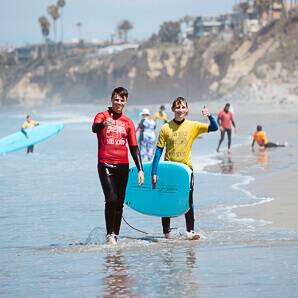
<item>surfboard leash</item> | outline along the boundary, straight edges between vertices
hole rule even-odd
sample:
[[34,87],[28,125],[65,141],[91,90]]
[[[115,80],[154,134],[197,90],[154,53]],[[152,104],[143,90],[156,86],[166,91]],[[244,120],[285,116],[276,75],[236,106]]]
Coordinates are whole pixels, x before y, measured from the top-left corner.
[[147,234],[148,236],[149,233],[136,228],[129,224],[125,219],[123,215],[122,214],[122,218],[125,223],[131,228],[135,230],[144,234]]

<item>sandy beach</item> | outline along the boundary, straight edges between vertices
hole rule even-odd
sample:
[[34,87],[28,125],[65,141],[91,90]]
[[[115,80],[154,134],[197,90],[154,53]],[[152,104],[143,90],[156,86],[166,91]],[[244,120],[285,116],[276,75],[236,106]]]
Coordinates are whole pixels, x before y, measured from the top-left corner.
[[[298,208],[297,193],[298,169],[298,136],[297,132],[298,124],[298,106],[293,104],[282,104],[251,102],[232,102],[234,108],[237,128],[236,133],[246,135],[250,138],[248,144],[238,148],[234,148],[229,158],[233,165],[233,171],[254,177],[254,181],[245,187],[250,192],[258,197],[269,197],[275,199],[270,202],[250,207],[239,207],[234,210],[239,218],[249,218],[262,219],[271,222],[271,227],[297,229],[298,225],[297,212]],[[262,150],[255,146],[255,152],[251,151],[251,136],[258,124],[262,125],[267,134],[269,141],[282,143],[287,141],[288,145],[286,148],[277,148]],[[221,166],[226,162],[227,154],[218,155],[219,164],[208,169],[217,172],[221,172]],[[225,151],[226,143],[221,149]]]

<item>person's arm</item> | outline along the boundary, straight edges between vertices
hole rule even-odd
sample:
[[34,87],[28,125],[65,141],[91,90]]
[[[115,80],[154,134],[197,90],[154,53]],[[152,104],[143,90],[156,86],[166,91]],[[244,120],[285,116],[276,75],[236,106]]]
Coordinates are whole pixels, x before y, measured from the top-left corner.
[[103,122],[99,123],[93,123],[92,127],[92,131],[93,133],[97,133],[103,128],[106,126],[105,123],[106,122]]
[[218,114],[217,121],[218,126],[221,127],[221,121],[220,114]]
[[25,135],[26,138],[28,138],[28,135],[24,128],[21,128],[21,132]]
[[132,156],[136,166],[138,170],[138,181],[139,185],[143,184],[144,182],[144,176],[143,167],[141,159],[140,151],[138,146],[129,146],[130,152]]
[[156,149],[154,157],[152,164],[151,177],[152,175],[152,188],[155,189],[155,186],[157,182],[157,170],[158,166],[163,150],[164,149],[160,147],[156,147]]
[[234,128],[236,129],[236,127],[234,119],[231,120],[231,121]]
[[253,139],[251,146],[252,151],[254,152],[254,149],[255,139]]
[[211,113],[208,117],[208,118],[210,122],[209,126],[208,127],[208,132],[217,131],[218,129],[218,125],[215,118],[214,118],[212,114]]

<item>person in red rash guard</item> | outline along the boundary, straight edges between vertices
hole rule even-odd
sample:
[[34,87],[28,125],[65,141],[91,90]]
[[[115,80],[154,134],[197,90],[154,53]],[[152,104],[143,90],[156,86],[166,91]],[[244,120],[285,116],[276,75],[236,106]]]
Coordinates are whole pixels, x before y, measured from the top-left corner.
[[92,132],[97,134],[98,144],[98,172],[105,199],[105,216],[107,235],[107,243],[116,245],[120,229],[126,188],[128,180],[129,168],[128,152],[127,143],[134,161],[138,170],[138,181],[139,185],[144,184],[144,173],[137,141],[135,126],[130,118],[123,114],[123,110],[127,102],[128,96],[128,92],[124,87],[119,87],[113,90],[111,98],[112,106],[106,111],[100,112],[95,116],[92,128]]

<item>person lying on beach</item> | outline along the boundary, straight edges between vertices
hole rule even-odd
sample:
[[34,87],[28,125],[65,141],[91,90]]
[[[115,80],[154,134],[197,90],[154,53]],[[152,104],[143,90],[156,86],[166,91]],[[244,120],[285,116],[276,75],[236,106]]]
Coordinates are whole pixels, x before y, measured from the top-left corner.
[[[191,154],[192,145],[199,135],[201,134],[218,130],[218,126],[215,118],[213,117],[205,106],[202,111],[202,115],[209,118],[210,124],[187,120],[186,117],[188,113],[188,107],[186,99],[182,97],[178,97],[173,101],[172,108],[174,115],[174,119],[163,125],[160,131],[154,158],[153,160],[151,173],[152,177],[152,185],[153,189],[158,182],[158,164],[164,148],[166,146],[165,160],[170,161],[183,163],[192,169]],[[193,200],[194,178],[192,173],[190,185],[189,200],[189,210],[185,215],[187,238],[191,240],[198,240],[201,236],[194,231],[194,226],[195,218],[194,220]],[[170,237],[170,217],[162,217],[162,222],[163,232],[166,239]]]
[[285,144],[278,144],[271,142],[268,141],[266,132],[262,130],[262,126],[261,125],[257,125],[256,131],[253,134],[253,140],[251,146],[252,147],[252,151],[254,151],[254,149],[255,141],[260,147],[265,148],[284,147],[287,145]]

